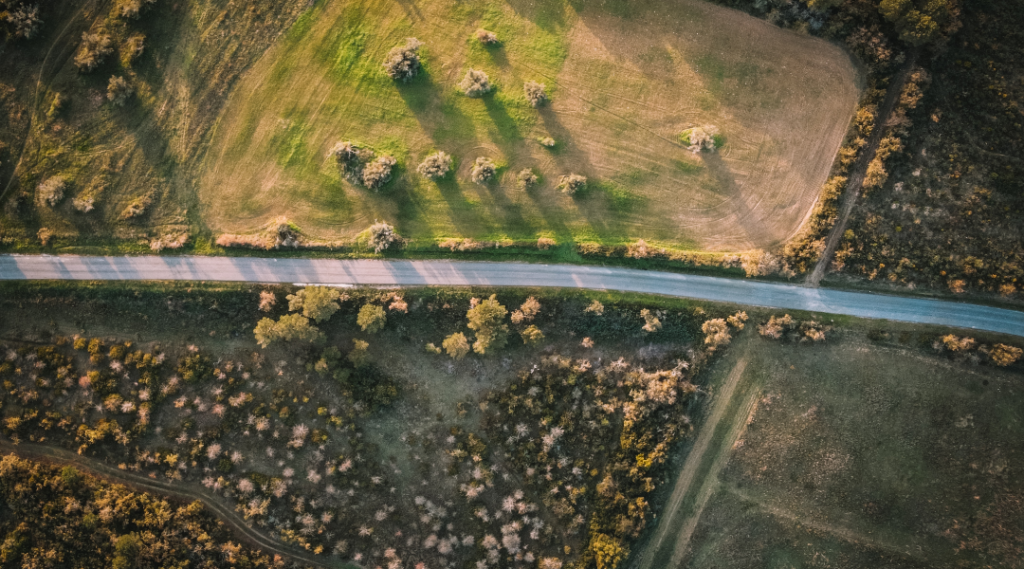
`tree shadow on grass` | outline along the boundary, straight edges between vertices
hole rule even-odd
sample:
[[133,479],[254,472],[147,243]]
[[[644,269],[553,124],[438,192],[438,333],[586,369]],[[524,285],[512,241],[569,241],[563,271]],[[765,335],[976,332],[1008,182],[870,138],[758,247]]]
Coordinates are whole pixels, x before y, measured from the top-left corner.
[[754,247],[759,248],[768,248],[776,241],[761,217],[760,212],[751,209],[746,200],[744,194],[736,183],[735,178],[730,169],[718,152],[705,152],[700,152],[700,157],[714,178],[718,182],[722,195],[728,198],[734,212],[737,225]]
[[396,83],[397,91],[423,130],[438,147],[461,144],[473,136],[474,128],[471,119],[462,113],[457,106],[445,100],[442,89],[437,85],[429,71],[425,67],[416,77],[406,83]]
[[449,216],[459,235],[467,237],[477,235],[493,233],[493,225],[479,211],[478,206],[470,201],[465,195],[453,173],[449,174],[443,178],[434,182],[448,206]]
[[511,162],[517,152],[516,146],[522,141],[523,137],[515,120],[508,112],[503,101],[497,98],[493,92],[482,99],[493,125],[493,139],[501,148]]

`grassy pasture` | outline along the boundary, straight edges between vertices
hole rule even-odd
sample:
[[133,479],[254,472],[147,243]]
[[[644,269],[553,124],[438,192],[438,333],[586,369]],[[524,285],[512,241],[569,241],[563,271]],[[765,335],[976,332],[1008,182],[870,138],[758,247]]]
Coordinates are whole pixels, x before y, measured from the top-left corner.
[[745,379],[765,390],[743,436],[739,439],[692,536],[683,567],[1019,567],[1024,530],[1023,485],[1014,473],[1024,466],[1024,397],[1019,374],[955,363],[915,350],[848,339],[818,347],[752,342]]
[[[286,215],[312,237],[351,238],[378,218],[394,223],[403,236],[422,242],[464,236],[480,240],[552,238],[562,241],[630,242],[640,238],[693,249],[738,250],[775,245],[797,230],[824,181],[858,98],[857,75],[847,56],[835,46],[773,27],[743,14],[694,0],[636,4],[613,2],[596,5],[553,0],[526,2],[364,0],[359,2],[324,1],[313,7],[256,63],[230,95],[213,133],[210,150],[197,168],[202,221],[211,232],[253,232],[275,217]],[[378,194],[344,182],[326,153],[336,141],[351,139],[398,158],[398,177]],[[386,52],[412,35],[423,41],[424,74],[405,85],[386,78],[380,64]],[[721,154],[692,155],[677,142],[677,134],[689,126],[717,125],[727,140]],[[456,173],[436,183],[414,172],[419,161],[437,149],[456,156]],[[482,99],[468,99],[456,87],[469,67],[485,70],[498,90]],[[477,156],[489,156],[502,166],[498,181],[483,187],[469,181],[470,166]],[[570,172],[585,174],[591,182],[585,195],[569,198],[554,189],[559,177]],[[553,103],[537,111],[526,103],[521,87],[527,79],[545,83]],[[528,166],[542,176],[541,184],[527,191],[515,187],[515,174]],[[496,32],[502,44],[485,48],[471,36],[480,27]],[[546,150],[536,140],[549,135],[559,143]]]

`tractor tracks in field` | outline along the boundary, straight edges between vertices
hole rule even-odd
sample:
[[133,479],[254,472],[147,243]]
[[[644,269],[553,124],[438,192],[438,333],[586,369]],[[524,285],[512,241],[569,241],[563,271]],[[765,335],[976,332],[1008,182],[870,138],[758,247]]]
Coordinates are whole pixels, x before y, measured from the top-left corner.
[[631,564],[631,569],[673,568],[680,564],[688,550],[690,539],[705,506],[718,487],[718,476],[727,464],[733,447],[744,431],[759,395],[759,390],[749,384],[741,385],[747,367],[750,338],[747,338],[739,348],[741,352],[722,385],[713,396],[711,407],[706,418],[699,427],[699,435],[687,455],[682,469],[677,477],[671,494],[659,516],[658,524],[654,534]]
[[141,491],[181,500],[198,501],[241,540],[264,552],[276,554],[300,564],[326,569],[342,569],[345,564],[317,558],[306,552],[287,546],[251,527],[229,507],[210,495],[174,485],[168,482],[126,472],[106,464],[99,460],[82,456],[65,449],[38,444],[21,443],[14,445],[5,441],[0,441],[0,453],[13,454],[23,459],[63,466],[71,466],[94,477]]

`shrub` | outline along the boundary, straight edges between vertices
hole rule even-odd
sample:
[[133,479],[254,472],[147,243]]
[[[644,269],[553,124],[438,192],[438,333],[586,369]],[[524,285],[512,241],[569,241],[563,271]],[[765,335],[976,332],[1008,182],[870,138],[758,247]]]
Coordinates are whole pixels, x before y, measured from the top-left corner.
[[111,77],[108,84],[107,93],[107,98],[116,106],[124,106],[129,98],[134,94],[134,90],[126,80],[122,77]]
[[363,183],[367,188],[377,190],[386,184],[391,180],[393,167],[397,164],[396,159],[388,155],[383,155],[363,167],[362,178]]
[[152,201],[150,197],[148,195],[137,197],[131,201],[121,213],[118,219],[125,220],[129,220],[140,217],[145,213]]
[[1016,347],[1003,344],[996,344],[989,350],[989,356],[996,365],[1004,367],[1012,364],[1019,360],[1024,352],[1021,348]]
[[708,346],[709,351],[715,351],[718,347],[729,344],[731,340],[731,335],[728,329],[728,325],[724,319],[719,318],[705,321],[702,326],[702,330],[705,335],[704,344]]
[[470,345],[466,337],[463,333],[459,332],[450,335],[442,342],[442,346],[449,356],[456,360],[461,360],[470,352]]
[[111,39],[109,35],[105,35],[84,33],[82,37],[82,43],[74,59],[75,65],[83,72],[88,72],[93,70],[101,64],[107,55],[113,51]]
[[645,324],[642,328],[645,332],[652,333],[662,329],[662,324],[655,314],[648,309],[642,309],[640,315],[645,320]]
[[95,198],[91,196],[76,197],[72,201],[72,207],[77,211],[81,213],[87,213],[93,211],[95,206]]
[[540,106],[548,100],[546,92],[546,85],[532,81],[527,81],[524,85],[524,92],[527,100],[535,108]]
[[459,85],[460,88],[466,96],[473,97],[480,97],[490,92],[493,88],[486,73],[482,71],[470,68],[467,72],[465,76]]
[[499,42],[497,35],[493,32],[483,29],[477,29],[474,35],[478,41],[486,45],[497,45]]
[[529,167],[520,171],[517,176],[517,183],[521,188],[526,189],[535,185],[538,181],[538,177]]
[[509,311],[496,300],[496,295],[491,295],[489,299],[480,302],[467,311],[468,327],[476,332],[476,340],[473,345],[473,350],[477,353],[483,355],[490,348],[498,349],[504,346],[507,340],[508,327],[503,321]]
[[719,131],[714,125],[706,125],[685,130],[680,136],[681,142],[688,147],[691,152],[696,153],[703,151],[714,151],[719,145],[717,136]]
[[261,319],[254,330],[254,334],[257,341],[264,348],[274,341],[281,340],[289,341],[300,340],[311,342],[321,338],[321,332],[310,323],[309,319],[299,314],[288,314],[283,316],[277,321],[267,318]]
[[621,540],[615,538],[601,533],[594,533],[591,537],[589,548],[590,552],[593,554],[597,569],[616,569],[628,556],[628,548],[622,544]]
[[587,178],[581,175],[572,173],[561,177],[557,188],[564,193],[571,196],[587,188]]
[[758,331],[761,336],[767,337],[773,339],[777,339],[781,338],[783,333],[787,331],[793,327],[793,320],[791,316],[787,314],[781,317],[771,316],[768,322],[758,327]]
[[471,172],[471,177],[472,181],[478,184],[485,184],[495,177],[497,170],[496,164],[489,158],[481,156],[476,159]]
[[359,368],[366,364],[368,357],[368,342],[358,339],[353,339],[353,348],[349,353],[347,358],[355,367]]
[[334,157],[341,170],[353,183],[360,183],[364,164],[372,160],[375,155],[373,151],[362,147],[357,144],[350,141],[346,141],[336,143],[329,152],[330,156]]
[[54,207],[64,199],[67,183],[64,177],[60,176],[53,176],[42,182],[37,188],[37,203],[41,206],[45,205],[50,207]]
[[375,334],[384,328],[387,320],[386,313],[383,307],[375,304],[366,304],[360,310],[357,317],[357,324],[360,326],[361,330],[370,334]]
[[556,245],[556,241],[550,238],[544,237],[538,238],[537,245],[538,249],[543,250],[547,250],[552,246]]
[[121,62],[124,67],[129,67],[140,57],[144,50],[145,44],[145,35],[140,33],[135,33],[128,37],[121,47]]
[[400,238],[391,226],[385,222],[377,222],[369,228],[370,235],[369,240],[369,246],[373,248],[377,254],[387,249]]
[[155,3],[156,0],[118,0],[116,4],[116,8],[120,16],[124,18],[134,19],[138,19],[144,8]]
[[194,353],[185,356],[180,360],[176,371],[186,383],[196,383],[213,377],[213,365],[209,357],[198,353]]
[[270,312],[277,302],[276,294],[268,290],[260,291],[260,299],[258,309],[263,312]]
[[439,151],[426,157],[422,163],[418,166],[417,171],[424,176],[433,179],[438,179],[444,177],[450,171],[453,161],[450,155],[442,151]]
[[404,82],[408,81],[417,75],[421,69],[421,64],[418,52],[423,43],[415,38],[407,38],[406,44],[402,46],[398,46],[390,50],[383,64],[385,71],[390,78]]
[[602,303],[598,300],[594,299],[590,305],[586,308],[584,310],[585,313],[590,313],[594,314],[598,316],[602,316],[604,311],[604,307]]
[[323,286],[308,286],[294,294],[286,297],[289,302],[289,310],[296,312],[300,311],[305,317],[313,319],[318,323],[326,322],[340,308],[339,301],[345,301],[348,297],[336,289]]
[[538,139],[539,143],[547,148],[551,148],[555,147],[557,143],[556,140],[549,136],[547,137],[543,137]]
[[525,345],[536,345],[542,341],[545,337],[542,331],[535,325],[531,325],[521,331],[520,334]]

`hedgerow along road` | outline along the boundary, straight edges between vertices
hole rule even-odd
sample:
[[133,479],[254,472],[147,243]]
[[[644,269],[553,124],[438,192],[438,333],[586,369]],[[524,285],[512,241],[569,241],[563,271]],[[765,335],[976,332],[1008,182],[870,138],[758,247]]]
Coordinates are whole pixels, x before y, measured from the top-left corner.
[[343,260],[245,257],[0,255],[0,280],[161,281],[206,281],[400,287],[437,286],[550,287],[643,293],[752,306],[944,326],[1024,336],[1024,312],[988,306],[953,301],[806,287],[797,285],[612,267],[496,262],[384,260]]

